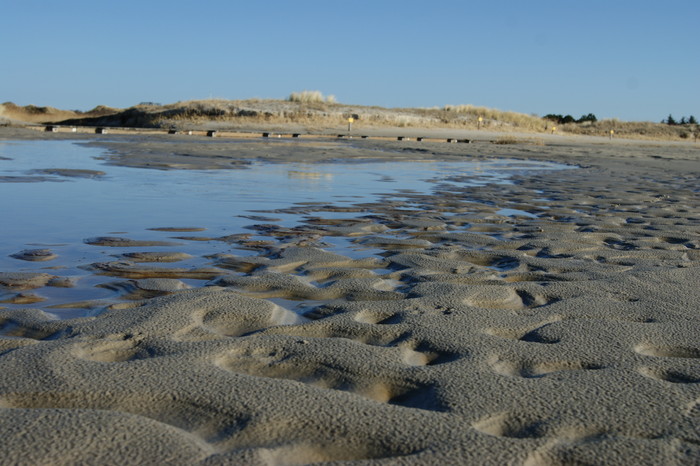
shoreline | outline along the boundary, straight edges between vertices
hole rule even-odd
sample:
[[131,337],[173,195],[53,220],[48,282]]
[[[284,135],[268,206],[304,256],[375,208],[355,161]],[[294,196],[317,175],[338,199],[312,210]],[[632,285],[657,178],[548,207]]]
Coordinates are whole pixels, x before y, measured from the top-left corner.
[[[97,317],[55,321],[40,310],[0,311],[0,371],[13,375],[0,381],[0,429],[6,442],[0,458],[8,463],[104,461],[134,463],[152,462],[277,464],[346,461],[375,464],[498,463],[694,464],[700,456],[697,426],[700,421],[700,350],[697,276],[700,264],[699,148],[673,144],[594,144],[570,140],[543,144],[453,144],[407,141],[314,141],[238,142],[106,135],[109,141],[80,137],[109,151],[111,164],[170,169],[230,168],[249,160],[316,162],[326,160],[449,160],[508,158],[573,164],[580,169],[556,171],[556,176],[523,175],[511,185],[463,186],[458,177],[431,193],[404,193],[357,206],[357,217],[340,221],[324,216],[333,202],[296,207],[308,216],[296,229],[268,227],[271,244],[261,245],[252,256],[219,256],[215,265],[231,272],[212,280],[212,286],[119,304]],[[326,252],[317,242],[337,235],[385,251],[371,261]],[[302,321],[270,298],[312,302]],[[495,214],[496,209],[514,209],[534,215],[509,217]],[[20,134],[0,128],[0,139]],[[50,139],[56,135],[39,133],[35,139]]]
[[[696,140],[679,141],[663,139],[649,139],[619,136],[611,137],[599,135],[590,135],[562,132],[537,132],[464,128],[435,128],[379,126],[356,127],[350,133],[345,126],[330,127],[324,126],[309,127],[290,123],[285,124],[229,126],[216,127],[212,121],[212,126],[199,126],[190,130],[179,129],[171,130],[162,128],[118,127],[104,126],[105,134],[97,134],[98,126],[75,126],[56,124],[14,124],[6,126],[0,126],[2,138],[33,139],[60,138],[72,139],[88,137],[104,138],[110,136],[137,136],[178,138],[247,139],[256,139],[260,138],[273,140],[278,138],[311,139],[362,139],[385,140],[415,140],[419,138],[429,142],[454,142],[467,141],[485,143],[489,142],[499,144],[521,143],[540,144],[563,144],[574,142],[587,144],[624,145],[658,145],[700,148]],[[48,132],[49,126],[56,129]],[[213,132],[213,136],[207,134]]]
[[[314,139],[311,135],[302,139],[257,137],[250,139],[213,138],[202,136],[128,133],[99,135],[92,133],[52,133],[23,128],[0,128],[0,140],[70,140],[100,147],[114,153],[111,163],[148,169],[148,162],[154,162],[158,169],[215,169],[236,167],[239,162],[257,160],[265,162],[290,161],[316,162],[326,160],[421,161],[427,156],[444,161],[463,160],[464,156],[493,158],[504,157],[587,165],[619,164],[621,159],[643,159],[646,166],[655,169],[666,167],[671,159],[680,171],[696,171],[695,163],[700,156],[700,145],[690,142],[679,142],[620,139],[609,140],[601,137],[573,135],[541,135],[535,138],[530,133],[488,133],[477,131],[408,130],[402,133],[413,139],[400,141],[394,139],[394,135],[374,135],[380,139],[342,138],[337,137]],[[450,137],[457,140],[465,138],[473,142],[469,144],[441,142]],[[499,136],[514,136],[514,140],[498,143]],[[432,140],[416,141],[418,133]],[[260,147],[273,148],[261,154]],[[183,160],[181,152],[187,153]],[[668,153],[659,153],[668,148]]]

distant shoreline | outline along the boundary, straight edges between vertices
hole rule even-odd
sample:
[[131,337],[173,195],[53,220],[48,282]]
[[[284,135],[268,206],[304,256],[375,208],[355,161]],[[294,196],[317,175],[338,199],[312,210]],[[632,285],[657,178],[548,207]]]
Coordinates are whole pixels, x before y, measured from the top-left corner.
[[614,145],[655,145],[683,146],[700,149],[700,143],[686,140],[670,140],[637,139],[633,137],[608,137],[589,135],[516,132],[504,132],[481,130],[430,128],[412,128],[374,127],[357,129],[348,133],[347,128],[315,128],[310,130],[290,124],[282,125],[271,125],[271,130],[264,127],[250,126],[245,128],[216,130],[198,129],[187,130],[155,128],[123,127],[100,127],[88,126],[32,124],[15,124],[0,127],[0,139],[92,139],[116,136],[163,137],[181,139],[197,139],[204,138],[208,140],[251,139],[265,139],[272,141],[279,139],[311,139],[356,141],[361,140],[462,144],[477,143],[487,143],[497,145],[558,145],[572,143]]
[[257,131],[324,134],[352,132],[359,135],[384,133],[393,136],[430,131],[461,133],[468,132],[506,134],[522,133],[538,137],[553,135],[581,135],[611,139],[634,139],[659,141],[696,142],[700,132],[698,124],[667,124],[647,122],[625,122],[614,119],[600,120],[584,120],[562,124],[536,116],[467,105],[446,106],[439,108],[388,108],[349,105],[331,102],[314,102],[251,99],[238,101],[218,100],[189,101],[166,105],[144,103],[124,110],[100,106],[86,112],[68,111],[47,107],[27,106],[21,107],[8,102],[0,105],[0,124],[4,119],[7,124],[34,124],[93,127],[154,129],[184,131],[223,131],[234,132]]

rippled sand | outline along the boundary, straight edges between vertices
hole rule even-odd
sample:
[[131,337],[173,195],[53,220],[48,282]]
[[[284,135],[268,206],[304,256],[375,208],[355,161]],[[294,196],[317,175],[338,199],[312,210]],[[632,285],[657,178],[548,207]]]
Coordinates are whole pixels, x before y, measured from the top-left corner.
[[[700,195],[697,184],[700,152],[697,147],[586,144],[579,141],[553,145],[402,145],[407,155],[428,148],[432,157],[448,159],[471,154],[575,163],[584,168],[519,178],[516,184],[466,187],[456,178],[430,194],[404,192],[342,210],[355,216],[339,221],[332,202],[288,208],[307,216],[292,229],[274,223],[276,211],[259,212],[255,241],[245,234],[223,238],[248,254],[215,254],[206,267],[178,268],[178,245],[166,254],[135,238],[90,238],[94,243],[124,252],[118,260],[90,265],[94,273],[114,277],[113,290],[127,297],[99,316],[57,321],[41,309],[0,311],[0,426],[2,463],[187,463],[294,464],[333,461],[353,461],[382,464],[695,464],[700,459]],[[71,286],[48,273],[30,275],[3,273],[0,284],[7,293],[39,293],[45,286]],[[325,251],[325,243],[336,238],[381,251],[378,256],[359,258]],[[369,142],[352,151],[397,149],[398,143]],[[208,280],[206,287],[192,289],[183,281],[194,276]],[[200,228],[164,227],[165,232],[193,233]],[[49,254],[23,251],[27,258]]]

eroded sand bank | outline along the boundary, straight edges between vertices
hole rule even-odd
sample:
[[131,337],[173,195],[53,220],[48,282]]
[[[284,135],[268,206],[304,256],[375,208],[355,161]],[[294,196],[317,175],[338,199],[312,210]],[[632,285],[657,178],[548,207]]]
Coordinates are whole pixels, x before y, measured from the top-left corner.
[[[6,464],[126,463],[295,464],[325,461],[367,461],[374,464],[696,464],[700,459],[700,237],[699,150],[693,146],[600,144],[565,139],[558,144],[462,145],[359,141],[317,146],[276,145],[259,151],[245,146],[238,158],[227,157],[233,147],[202,148],[198,142],[133,139],[109,143],[116,163],[174,163],[168,154],[181,152],[209,167],[213,160],[234,167],[250,158],[249,149],[259,159],[289,157],[310,161],[331,157],[452,159],[502,156],[577,164],[583,168],[520,178],[516,184],[466,187],[456,179],[431,194],[407,193],[356,206],[356,219],[337,220],[331,203],[291,207],[307,214],[306,221],[291,230],[270,222],[276,212],[261,212],[261,233],[270,240],[252,243],[243,235],[229,239],[257,254],[212,256],[210,286],[191,290],[177,284],[178,273],[164,276],[160,266],[132,260],[95,265],[97,271],[132,280],[133,287],[157,292],[155,298],[126,301],[97,317],[57,321],[41,310],[0,311],[0,434],[3,440],[0,458]],[[385,251],[379,257],[358,259],[324,251],[324,239],[341,236]],[[302,317],[269,298],[312,302]],[[0,284],[9,290],[23,277],[4,277]],[[504,216],[502,208],[530,214]],[[135,259],[149,258],[146,246]]]

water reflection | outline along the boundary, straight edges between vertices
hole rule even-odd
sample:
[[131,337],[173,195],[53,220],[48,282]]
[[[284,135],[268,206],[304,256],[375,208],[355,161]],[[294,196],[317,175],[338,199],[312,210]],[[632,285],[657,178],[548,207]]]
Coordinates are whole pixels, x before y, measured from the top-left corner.
[[[18,291],[0,287],[0,307],[37,307],[36,298],[43,308],[82,301],[70,309],[57,308],[52,311],[63,317],[88,314],[103,304],[91,302],[103,299],[126,287],[113,277],[99,275],[85,267],[91,263],[131,260],[125,253],[135,251],[126,247],[108,247],[85,244],[85,238],[99,236],[135,238],[144,241],[176,241],[176,246],[148,246],[149,253],[188,255],[171,266],[189,269],[212,267],[212,257],[218,254],[256,255],[256,247],[273,241],[278,235],[294,235],[293,228],[304,222],[309,212],[304,206],[331,206],[322,210],[325,218],[354,218],[362,214],[354,205],[377,201],[383,193],[392,193],[393,197],[409,196],[413,193],[430,193],[446,183],[454,185],[478,185],[486,183],[507,183],[509,177],[526,169],[561,169],[558,165],[502,160],[454,163],[442,162],[301,163],[277,164],[253,163],[248,170],[153,170],[106,165],[100,160],[101,150],[65,141],[37,141],[0,144],[0,184],[2,231],[0,246],[0,272],[41,272],[76,282],[74,287],[46,286],[37,291]],[[304,239],[334,252],[353,257],[367,257],[383,251],[352,242],[347,236],[340,235],[321,239]],[[11,256],[25,251],[47,249],[58,257],[45,261],[21,260]],[[182,283],[188,286],[202,286],[206,279],[182,278]],[[250,226],[269,223],[275,227],[259,228]],[[197,234],[179,232],[183,225]]]
[[288,178],[295,179],[313,181],[324,180],[329,181],[333,181],[333,174],[329,173],[316,172],[312,171],[288,170]]

